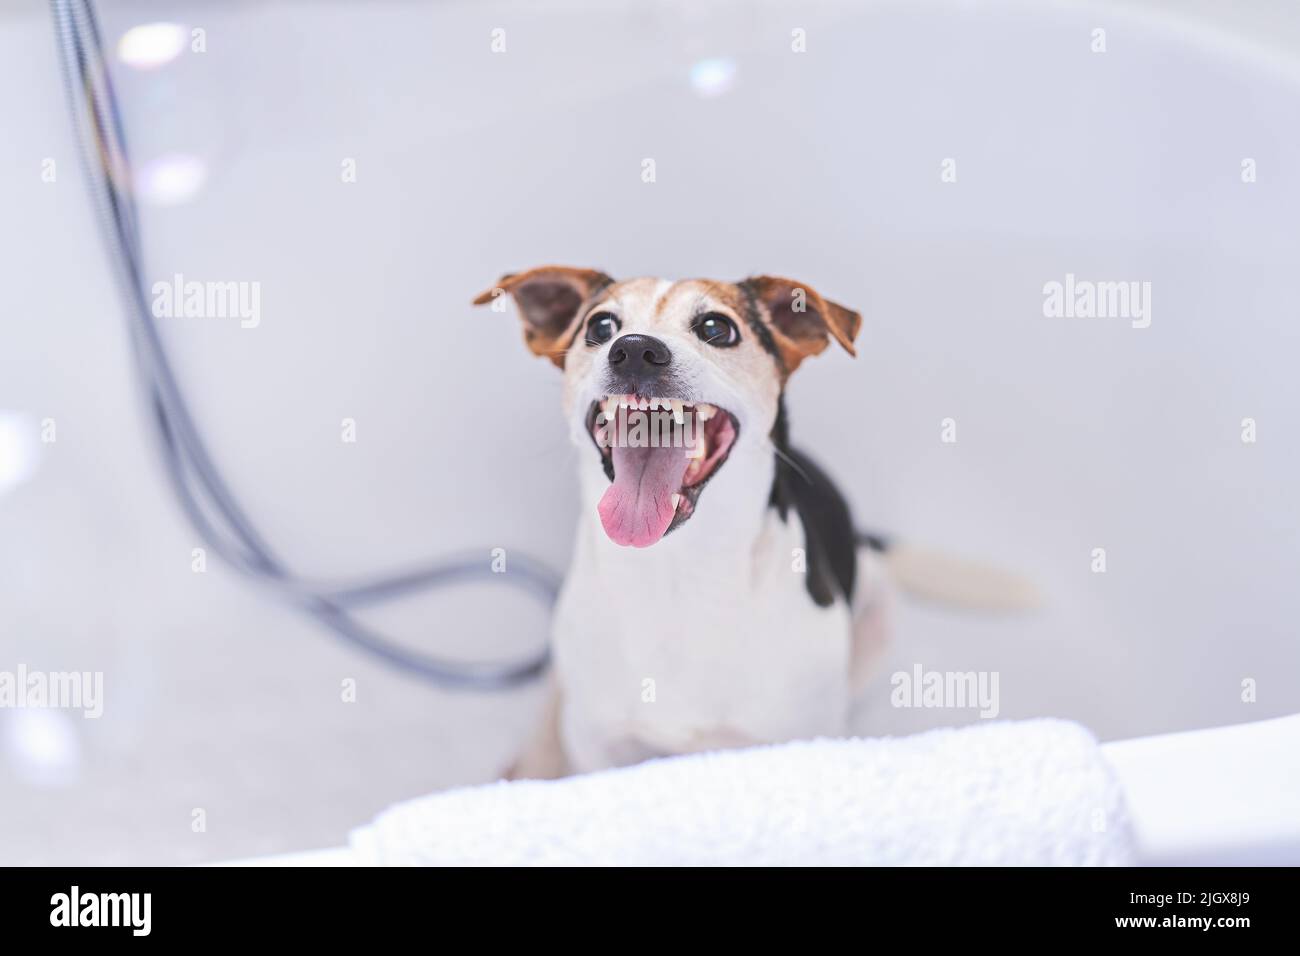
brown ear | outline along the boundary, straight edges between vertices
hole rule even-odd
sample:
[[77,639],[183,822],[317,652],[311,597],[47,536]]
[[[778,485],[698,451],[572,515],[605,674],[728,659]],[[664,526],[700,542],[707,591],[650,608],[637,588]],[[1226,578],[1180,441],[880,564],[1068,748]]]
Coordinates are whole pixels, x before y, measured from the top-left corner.
[[858,313],[825,299],[808,285],[785,278],[765,275],[747,278],[739,286],[753,295],[762,308],[788,372],[792,372],[804,358],[822,352],[833,337],[850,355],[856,355],[853,342],[861,327],[862,318]]
[[548,356],[559,368],[564,366],[563,342],[566,333],[577,318],[582,305],[598,291],[614,281],[600,271],[559,266],[542,266],[521,273],[504,275],[495,287],[484,291],[472,301],[476,305],[488,303],[508,293],[513,296],[524,327],[525,342],[535,354]]

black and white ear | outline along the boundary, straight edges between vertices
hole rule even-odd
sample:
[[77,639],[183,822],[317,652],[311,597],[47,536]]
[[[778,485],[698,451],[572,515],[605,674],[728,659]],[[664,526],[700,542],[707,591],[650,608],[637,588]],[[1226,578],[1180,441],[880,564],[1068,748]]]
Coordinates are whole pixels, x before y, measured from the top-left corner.
[[524,272],[504,275],[494,287],[484,291],[473,300],[475,305],[486,304],[509,294],[513,297],[524,327],[525,342],[534,354],[548,356],[559,368],[564,366],[563,344],[567,332],[577,319],[581,306],[598,291],[614,281],[600,271],[560,266],[541,266]]
[[857,355],[853,343],[861,327],[862,318],[859,313],[825,299],[811,287],[787,278],[763,275],[749,278],[739,284],[742,289],[752,294],[760,305],[788,371],[792,372],[805,358],[822,352],[833,338],[851,355]]

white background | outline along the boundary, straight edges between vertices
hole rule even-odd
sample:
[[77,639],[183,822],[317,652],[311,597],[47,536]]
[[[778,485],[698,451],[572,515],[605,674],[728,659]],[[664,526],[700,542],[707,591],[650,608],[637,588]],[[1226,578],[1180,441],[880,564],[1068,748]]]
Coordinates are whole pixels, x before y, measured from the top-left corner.
[[[555,261],[631,274],[736,278],[759,271],[791,275],[866,316],[857,361],[831,352],[801,368],[789,391],[793,436],[837,478],[864,526],[1028,573],[1049,599],[1042,613],[1004,619],[905,604],[890,667],[998,671],[1002,717],[1068,716],[1108,739],[1246,721],[1300,710],[1297,323],[1300,104],[1290,4],[627,4],[440,3],[115,4],[101,17],[109,44],[137,23],[167,19],[206,29],[207,49],[148,73],[114,65],[137,166],[170,154],[196,157],[207,177],[185,202],[141,207],[150,275],[261,282],[262,325],[246,331],[234,320],[163,320],[187,393],[229,479],[269,537],[301,572],[329,577],[396,568],[451,549],[527,548],[562,566],[577,512],[573,468],[593,465],[565,445],[555,369],[525,352],[515,320],[467,304],[502,272]],[[0,342],[0,409],[16,422],[57,421],[57,443],[27,447],[34,474],[0,492],[0,668],[104,671],[104,718],[0,710],[0,863],[186,862],[330,845],[388,803],[443,786],[491,780],[509,761],[533,718],[536,691],[487,697],[438,693],[357,655],[219,566],[191,573],[194,537],[164,483],[72,139],[48,15],[33,1],[1,15],[0,263],[7,299]],[[368,618],[427,649],[478,656],[530,650],[545,626],[538,608],[510,592],[475,589],[407,601]],[[1065,277],[1152,282],[1152,324],[1043,317],[1042,286]],[[899,733],[974,719],[973,712],[891,710],[882,690],[859,714],[862,733]],[[712,57],[735,64],[731,88],[709,97],[692,85],[692,67]],[[492,28],[506,28],[507,54],[489,53]],[[938,441],[943,418],[957,419],[957,444]],[[1240,442],[1242,418],[1257,419],[1259,442]],[[807,29],[808,53],[790,52],[792,28]],[[339,441],[343,417],[357,419],[358,442]],[[1108,573],[1090,573],[1094,547],[1107,549]],[[1107,30],[1107,53],[1090,52],[1094,27]],[[1244,157],[1256,159],[1258,182],[1240,182]],[[945,157],[957,160],[957,183],[939,181]],[[1258,681],[1258,702],[1241,703],[1244,678]],[[657,183],[640,181],[644,157],[657,160]],[[357,703],[339,701],[345,678],[358,681]],[[356,159],[358,182],[340,182],[343,159]],[[57,160],[57,182],[40,181],[43,159]],[[193,808],[207,811],[207,832],[191,832]]]

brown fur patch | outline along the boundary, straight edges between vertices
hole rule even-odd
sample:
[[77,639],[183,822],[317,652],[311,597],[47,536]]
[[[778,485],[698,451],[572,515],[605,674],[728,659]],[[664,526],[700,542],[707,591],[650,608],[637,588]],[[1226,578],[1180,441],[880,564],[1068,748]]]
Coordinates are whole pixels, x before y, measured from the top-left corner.
[[475,297],[472,304],[483,305],[508,292],[514,299],[524,326],[525,343],[534,354],[546,356],[558,367],[563,368],[565,354],[573,336],[565,336],[580,318],[584,304],[595,294],[609,285],[613,280],[601,271],[553,265],[534,268],[521,273],[504,275],[495,287],[486,290]]
[[861,327],[862,319],[860,314],[824,298],[808,285],[782,277],[763,275],[744,280],[740,285],[751,290],[765,312],[764,316],[787,367],[787,373],[792,372],[805,358],[822,352],[833,338],[851,355],[857,355],[853,343]]

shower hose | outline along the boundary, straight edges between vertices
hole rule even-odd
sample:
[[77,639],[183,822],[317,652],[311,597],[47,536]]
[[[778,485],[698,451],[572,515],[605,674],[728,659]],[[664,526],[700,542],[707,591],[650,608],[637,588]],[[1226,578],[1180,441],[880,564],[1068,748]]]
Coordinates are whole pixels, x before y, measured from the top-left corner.
[[182,393],[149,305],[141,258],[141,241],[126,139],[91,0],[51,0],[65,87],[89,191],[99,216],[112,270],[123,299],[135,364],[169,482],[190,523],[211,550],[249,580],[258,583],[354,647],[445,689],[498,690],[519,686],[539,676],[546,668],[549,651],[545,648],[522,660],[505,662],[457,661],[421,653],[362,624],[355,610],[399,597],[461,583],[496,583],[521,588],[550,607],[559,590],[559,574],[534,557],[509,548],[505,573],[495,573],[490,552],[456,555],[404,572],[354,582],[324,583],[300,578],[279,558],[242,507],[216,465]]

